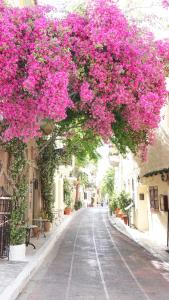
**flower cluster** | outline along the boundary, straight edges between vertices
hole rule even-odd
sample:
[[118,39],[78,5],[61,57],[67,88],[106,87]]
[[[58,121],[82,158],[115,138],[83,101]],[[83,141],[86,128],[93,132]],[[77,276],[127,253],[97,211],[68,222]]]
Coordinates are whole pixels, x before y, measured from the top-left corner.
[[87,122],[88,126],[93,128],[96,132],[106,139],[110,137],[113,133],[112,129],[113,125],[116,121],[115,113],[120,111],[121,118],[125,120],[129,127],[124,130],[128,130],[135,132],[143,132],[147,133],[158,126],[160,115],[160,110],[166,98],[163,67],[158,58],[159,53],[153,40],[153,35],[139,31],[135,26],[129,25],[125,17],[115,5],[109,1],[105,1],[99,0],[90,6],[85,16],[78,16],[74,14],[69,15],[63,24],[70,30],[70,39],[73,59],[77,69],[77,75],[76,79],[73,83],[74,90],[79,91],[81,102],[78,107],[88,112],[89,118]]
[[41,121],[45,118],[50,118],[59,121],[65,118],[67,108],[72,107],[72,102],[68,94],[69,75],[72,69],[72,61],[70,52],[66,43],[63,32],[60,32],[59,25],[57,21],[52,22],[46,17],[45,12],[41,8],[17,9],[5,8],[0,19],[0,30],[1,34],[0,41],[0,111],[5,121],[7,128],[4,134],[4,139],[11,139],[14,137],[20,137],[26,139],[40,135],[40,127]]
[[169,6],[169,0],[162,0],[162,5],[164,8],[168,8]]
[[[98,0],[91,2],[83,15],[76,13],[70,14],[63,20],[52,20],[48,17],[44,8],[38,7],[34,8],[18,9],[5,8],[0,4],[1,15],[0,24],[0,113],[4,119],[6,127],[3,137],[7,140],[17,136],[26,139],[40,135],[40,122],[45,118],[52,119],[58,122],[66,118],[68,109],[74,110],[85,113],[86,119],[86,127],[92,128],[95,133],[106,139],[115,134],[113,128],[117,121],[117,114],[127,125],[125,130],[134,133],[144,133],[147,142],[149,133],[158,126],[160,110],[166,99],[165,81],[162,63],[159,58],[159,52],[153,40],[153,36],[141,31],[134,25],[129,25],[125,17],[113,2],[109,1]],[[161,53],[164,48],[161,42]]]

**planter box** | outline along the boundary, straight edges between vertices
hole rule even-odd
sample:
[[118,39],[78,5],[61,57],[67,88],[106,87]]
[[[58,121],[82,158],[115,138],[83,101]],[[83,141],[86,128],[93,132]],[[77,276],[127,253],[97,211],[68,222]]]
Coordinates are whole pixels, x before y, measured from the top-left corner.
[[26,245],[24,244],[20,244],[22,245],[10,245],[9,252],[9,260],[12,261],[25,261]]

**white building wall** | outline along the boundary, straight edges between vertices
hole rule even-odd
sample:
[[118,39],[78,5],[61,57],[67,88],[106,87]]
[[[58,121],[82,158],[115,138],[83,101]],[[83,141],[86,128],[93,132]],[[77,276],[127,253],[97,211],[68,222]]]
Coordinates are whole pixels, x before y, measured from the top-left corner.
[[160,211],[160,202],[159,205],[159,210],[155,210],[150,208],[149,190],[149,186],[158,186],[158,199],[160,199],[160,195],[169,195],[169,186],[167,182],[163,182],[160,175],[156,175],[156,176],[149,177],[145,180],[147,184],[147,195],[146,193],[148,211],[149,229],[149,234],[150,238],[154,240],[158,243],[164,246],[168,245],[167,244],[167,230],[168,212]]
[[[147,190],[147,186],[139,183],[138,188],[137,202],[135,203],[137,204],[135,208],[135,224],[136,228],[140,230],[140,231],[144,231],[144,232],[149,230],[149,216],[148,211],[149,203],[149,199]],[[140,198],[140,194],[144,195],[144,200],[141,200]]]

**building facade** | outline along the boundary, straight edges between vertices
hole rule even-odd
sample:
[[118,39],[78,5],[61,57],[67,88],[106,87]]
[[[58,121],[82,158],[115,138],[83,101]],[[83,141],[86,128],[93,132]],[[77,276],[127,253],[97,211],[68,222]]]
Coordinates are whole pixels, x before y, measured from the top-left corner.
[[169,240],[169,205],[168,201],[169,197],[169,123],[169,106],[167,103],[161,112],[162,116],[159,128],[156,132],[156,136],[154,144],[148,147],[147,161],[142,161],[137,157],[133,156],[130,152],[124,159],[120,154],[114,156],[113,161],[115,172],[115,189],[118,193],[124,190],[129,193],[134,203],[132,219],[132,225],[141,231],[147,232],[150,238],[154,240],[161,245],[168,246]]

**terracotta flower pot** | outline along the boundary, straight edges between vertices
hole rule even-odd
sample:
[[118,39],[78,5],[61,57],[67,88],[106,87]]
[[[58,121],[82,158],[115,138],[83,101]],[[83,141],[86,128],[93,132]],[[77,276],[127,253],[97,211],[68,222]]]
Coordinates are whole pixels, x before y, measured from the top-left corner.
[[64,214],[66,215],[70,215],[71,213],[71,208],[67,207],[64,209]]
[[119,211],[120,213],[120,208],[116,208],[115,211],[116,216],[118,217]]
[[123,218],[124,223],[127,225],[128,225],[128,216],[126,215],[124,215]]
[[45,232],[49,232],[51,228],[51,222],[49,221],[45,221],[44,224],[44,230]]
[[121,218],[121,217],[123,214],[122,210],[120,208],[116,215],[117,217]]
[[38,227],[34,227],[36,228],[32,228],[33,237],[36,237],[38,240],[40,233],[40,228]]

